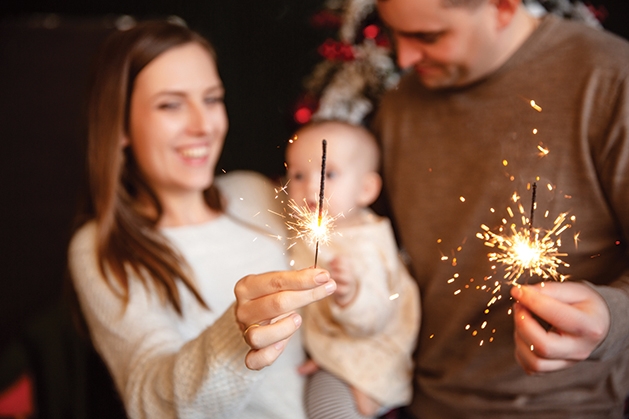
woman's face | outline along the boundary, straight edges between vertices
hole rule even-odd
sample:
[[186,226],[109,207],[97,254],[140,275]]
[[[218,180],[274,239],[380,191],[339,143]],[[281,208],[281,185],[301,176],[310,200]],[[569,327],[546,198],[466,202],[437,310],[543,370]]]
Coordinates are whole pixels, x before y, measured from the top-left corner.
[[214,60],[202,46],[196,43],[189,43],[167,50],[149,63],[137,76],[131,97],[128,142],[141,172],[160,199],[167,199],[189,193],[198,193],[210,186],[228,127],[228,121],[223,100],[224,90]]

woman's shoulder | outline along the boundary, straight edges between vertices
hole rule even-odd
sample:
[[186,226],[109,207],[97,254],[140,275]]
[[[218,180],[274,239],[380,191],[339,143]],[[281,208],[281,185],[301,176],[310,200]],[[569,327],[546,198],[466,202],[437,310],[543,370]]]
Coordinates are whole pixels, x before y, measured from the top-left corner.
[[251,171],[234,171],[216,177],[215,183],[225,203],[226,213],[240,220],[274,232],[283,229],[283,219],[276,214],[281,214],[283,210],[279,184],[262,174]]
[[216,176],[215,183],[221,193],[229,202],[232,199],[238,199],[244,196],[250,197],[250,199],[257,197],[261,195],[266,198],[268,194],[272,194],[276,185],[270,178],[260,173],[254,171],[239,170]]
[[71,239],[69,247],[69,254],[71,255],[88,250],[92,250],[95,248],[96,236],[97,229],[95,221],[92,220],[85,223],[80,227],[76,230]]

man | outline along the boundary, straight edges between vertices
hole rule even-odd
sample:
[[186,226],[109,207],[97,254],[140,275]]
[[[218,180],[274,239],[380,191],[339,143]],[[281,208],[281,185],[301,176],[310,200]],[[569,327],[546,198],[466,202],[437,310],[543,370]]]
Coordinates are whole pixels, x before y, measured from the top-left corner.
[[[374,125],[383,144],[385,185],[403,246],[408,253],[422,296],[423,319],[416,354],[415,389],[409,415],[421,418],[620,418],[629,388],[629,76],[629,43],[610,34],[549,15],[540,19],[530,16],[519,0],[378,0],[378,12],[392,32],[399,66],[412,69],[383,100]],[[535,256],[528,261],[511,253],[513,236],[522,236],[533,251],[536,243],[546,246],[546,260]]]

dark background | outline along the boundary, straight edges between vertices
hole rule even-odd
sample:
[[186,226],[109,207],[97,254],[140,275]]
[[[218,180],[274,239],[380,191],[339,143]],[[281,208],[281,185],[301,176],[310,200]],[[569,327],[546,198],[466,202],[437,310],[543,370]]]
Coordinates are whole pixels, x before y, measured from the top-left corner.
[[[308,19],[323,6],[323,0],[283,0],[107,1],[25,2],[21,0],[0,0],[0,202],[2,272],[0,279],[0,392],[23,370],[31,371],[36,380],[38,417],[80,418],[120,417],[121,413],[107,376],[87,343],[74,331],[63,290],[67,247],[84,179],[83,147],[85,138],[84,115],[85,90],[90,59],[96,47],[120,15],[130,15],[138,19],[178,16],[210,39],[217,49],[219,69],[225,85],[230,128],[219,167],[223,170],[253,169],[275,178],[283,174],[283,148],[295,125],[292,119],[293,106],[302,90],[303,79],[320,59],[315,49],[331,32],[312,27]],[[629,3],[622,0],[592,1],[595,7],[607,9],[604,27],[629,39]]]

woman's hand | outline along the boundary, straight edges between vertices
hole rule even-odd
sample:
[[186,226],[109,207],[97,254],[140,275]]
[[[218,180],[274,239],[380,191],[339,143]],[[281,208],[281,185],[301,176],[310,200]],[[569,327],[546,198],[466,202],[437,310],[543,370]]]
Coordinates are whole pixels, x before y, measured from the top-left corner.
[[[539,284],[532,286],[512,287],[511,296],[517,301],[514,305],[515,339],[515,358],[527,373],[547,372],[563,369],[587,358],[606,337],[610,326],[610,316],[608,308],[602,297],[593,289],[585,284],[573,282],[545,282],[543,286]],[[545,329],[533,316],[535,315],[552,326],[549,330]]]
[[236,304],[236,318],[243,332],[244,339],[251,348],[245,359],[245,363],[248,368],[255,370],[259,370],[272,364],[282,352],[288,340],[300,326],[302,321],[301,317],[296,310],[331,294],[335,291],[336,285],[327,271],[320,269],[305,269],[298,271],[283,271],[273,272],[257,275],[249,275],[241,279],[235,286]]

